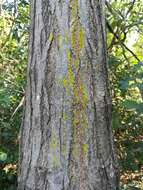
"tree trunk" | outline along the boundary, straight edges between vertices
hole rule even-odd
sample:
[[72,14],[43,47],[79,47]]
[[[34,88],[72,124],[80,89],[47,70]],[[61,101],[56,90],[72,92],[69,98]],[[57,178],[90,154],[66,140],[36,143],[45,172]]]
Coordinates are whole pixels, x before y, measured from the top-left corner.
[[108,86],[105,32],[104,0],[31,0],[31,26],[29,50],[29,59],[27,79],[27,85],[24,116],[21,131],[20,153],[18,187],[18,190],[118,190],[118,178],[117,165],[113,145],[113,140],[111,128],[111,101]]

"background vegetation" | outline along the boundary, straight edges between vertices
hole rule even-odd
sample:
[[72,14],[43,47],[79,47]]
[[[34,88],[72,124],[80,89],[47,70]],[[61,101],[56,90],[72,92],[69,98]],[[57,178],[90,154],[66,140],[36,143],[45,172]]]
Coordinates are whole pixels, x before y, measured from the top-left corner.
[[[143,190],[143,108],[143,0],[111,0],[106,2],[106,9],[107,17],[106,21],[107,29],[107,42],[109,66],[109,75],[111,86],[111,90],[113,102],[113,122],[112,126],[114,131],[121,173],[121,190]],[[18,151],[19,131],[22,115],[22,109],[25,85],[27,57],[29,18],[29,3],[25,0],[15,0],[11,2],[4,1],[0,3],[0,87],[0,190],[16,190]]]

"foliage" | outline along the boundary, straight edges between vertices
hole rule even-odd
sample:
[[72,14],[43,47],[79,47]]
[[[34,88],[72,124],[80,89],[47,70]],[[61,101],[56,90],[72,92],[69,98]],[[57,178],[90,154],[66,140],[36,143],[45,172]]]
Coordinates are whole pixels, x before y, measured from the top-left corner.
[[28,18],[27,16],[29,7],[25,1],[20,2],[20,0],[17,4],[17,11],[14,16],[13,12],[14,6],[13,4],[3,4],[3,8],[2,12],[0,16],[0,33],[1,37],[0,42],[0,50],[1,48],[0,57],[0,117],[0,186],[5,190],[10,190],[15,189],[16,181],[16,165],[18,157],[18,136],[22,113],[21,109],[17,111],[13,116],[13,114],[21,99],[24,95],[25,77],[25,73],[27,57],[27,34]]
[[[106,2],[107,12],[107,24],[108,32],[107,36],[108,42],[109,64],[110,72],[110,79],[112,88],[113,110],[113,121],[112,123],[115,135],[116,144],[120,163],[122,177],[121,180],[123,184],[121,189],[139,189],[143,188],[139,185],[141,181],[142,170],[143,162],[143,154],[142,150],[143,146],[143,103],[143,65],[141,44],[142,40],[142,34],[143,6],[143,2],[139,0],[134,1],[123,1],[119,0],[117,1],[111,0],[110,2]],[[138,184],[134,183],[135,179],[130,180],[131,173],[138,173]],[[126,171],[129,175],[125,176]]]

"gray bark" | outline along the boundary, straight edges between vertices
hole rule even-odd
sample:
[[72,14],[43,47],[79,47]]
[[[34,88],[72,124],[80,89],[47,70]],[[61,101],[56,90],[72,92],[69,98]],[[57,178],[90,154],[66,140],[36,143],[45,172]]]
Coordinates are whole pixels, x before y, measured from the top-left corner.
[[19,167],[18,190],[118,190],[118,177],[117,164],[114,151],[111,127],[111,100],[108,87],[106,46],[104,4],[104,0],[31,0],[31,25],[29,51],[29,59],[27,77],[27,84],[25,106],[21,132]]

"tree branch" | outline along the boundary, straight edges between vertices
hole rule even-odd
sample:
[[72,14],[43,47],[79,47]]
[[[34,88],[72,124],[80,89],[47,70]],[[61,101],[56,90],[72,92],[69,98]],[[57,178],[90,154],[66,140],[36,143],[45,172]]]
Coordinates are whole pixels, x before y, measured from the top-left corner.
[[133,55],[134,58],[139,62],[140,62],[140,60],[134,52],[127,47],[117,34],[118,33],[115,33],[107,20],[106,19],[106,23],[107,27],[109,30],[115,37],[124,48]]

